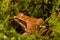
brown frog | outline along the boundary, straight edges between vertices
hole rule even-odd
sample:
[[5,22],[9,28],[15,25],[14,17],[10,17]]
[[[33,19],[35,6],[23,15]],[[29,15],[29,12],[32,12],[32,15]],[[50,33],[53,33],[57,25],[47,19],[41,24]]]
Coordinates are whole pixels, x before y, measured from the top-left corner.
[[[18,25],[19,23],[20,27],[23,27],[21,28],[25,30],[25,32],[21,35],[26,36],[29,34],[31,34],[31,33],[36,31],[39,25],[43,24],[44,22],[45,21],[41,18],[33,18],[26,15],[25,16],[23,12],[22,12],[20,13],[16,16],[14,16],[14,20]],[[46,28],[46,26],[42,26],[45,28]]]

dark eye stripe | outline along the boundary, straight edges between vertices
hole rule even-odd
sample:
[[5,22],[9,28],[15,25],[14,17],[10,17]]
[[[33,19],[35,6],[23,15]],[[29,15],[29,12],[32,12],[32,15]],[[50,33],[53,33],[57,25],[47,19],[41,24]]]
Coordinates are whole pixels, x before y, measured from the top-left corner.
[[27,23],[24,21],[20,19],[16,18],[17,20],[25,26],[26,26],[27,29]]

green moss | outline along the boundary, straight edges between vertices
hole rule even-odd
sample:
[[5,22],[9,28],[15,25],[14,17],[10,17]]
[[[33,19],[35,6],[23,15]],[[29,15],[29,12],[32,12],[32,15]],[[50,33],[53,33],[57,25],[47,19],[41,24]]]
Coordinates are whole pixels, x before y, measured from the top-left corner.
[[[60,6],[60,0],[0,0],[0,40],[60,40],[60,12],[59,14]],[[34,34],[27,36],[29,37],[24,37],[19,34],[14,30],[16,29],[13,29],[12,25],[11,27],[11,22],[13,18],[13,16],[17,15],[18,14],[20,13],[18,12],[25,12],[25,14],[32,17],[39,18],[40,17],[44,19],[46,23],[49,23],[49,25],[53,25],[52,28],[53,31],[51,35],[49,36],[43,36],[45,37],[38,35],[40,34]]]

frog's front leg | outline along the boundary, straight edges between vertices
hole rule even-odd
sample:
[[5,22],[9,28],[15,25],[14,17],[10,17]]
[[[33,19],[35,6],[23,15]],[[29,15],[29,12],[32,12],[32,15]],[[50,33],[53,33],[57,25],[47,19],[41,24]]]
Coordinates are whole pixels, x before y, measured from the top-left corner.
[[31,34],[31,30],[27,30],[26,32],[22,34],[24,37],[25,37]]

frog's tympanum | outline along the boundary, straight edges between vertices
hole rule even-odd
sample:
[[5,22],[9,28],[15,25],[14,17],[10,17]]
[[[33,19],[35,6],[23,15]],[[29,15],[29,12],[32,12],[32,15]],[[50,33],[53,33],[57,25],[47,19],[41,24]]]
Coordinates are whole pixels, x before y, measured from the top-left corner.
[[[19,13],[17,16],[14,16],[14,20],[17,24],[19,24],[18,28],[15,29],[20,32],[19,33],[21,33],[23,36],[27,36],[28,34],[30,34],[34,32],[38,29],[39,29],[39,32],[41,33],[41,35],[49,34],[52,31],[50,30],[51,28],[49,28],[48,26],[44,25],[43,26],[41,24],[43,24],[44,23],[44,20],[42,18],[33,18],[26,15],[24,15],[24,13]],[[46,28],[46,30],[44,30]],[[42,31],[43,29],[44,31]],[[40,25],[40,26],[39,26]],[[38,26],[39,26],[39,27]],[[48,31],[49,30],[49,31]],[[23,32],[22,32],[23,31]]]

